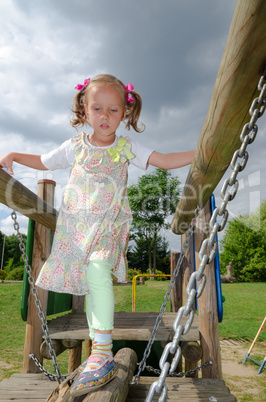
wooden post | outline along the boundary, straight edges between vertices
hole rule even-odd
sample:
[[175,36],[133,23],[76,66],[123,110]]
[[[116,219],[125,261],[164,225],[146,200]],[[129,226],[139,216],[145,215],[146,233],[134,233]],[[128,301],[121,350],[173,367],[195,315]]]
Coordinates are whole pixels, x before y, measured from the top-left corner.
[[[83,342],[80,340],[71,340],[65,339],[61,340],[59,339],[56,339],[52,340],[52,347],[54,350],[57,357],[67,349],[71,349],[75,348],[81,344]],[[45,359],[50,360],[52,359],[49,352],[49,348],[46,342],[47,341],[43,341],[40,348],[41,354]]]
[[[38,373],[39,370],[33,361],[29,358],[29,354],[34,354],[42,364],[43,359],[40,352],[40,348],[42,341],[42,331],[41,322],[39,318],[34,296],[30,292],[29,299],[28,316],[27,320],[25,342],[23,366],[23,373]],[[34,241],[32,263],[32,273],[35,282],[43,265],[50,254],[51,246],[51,230],[46,228],[41,224],[36,222],[34,236]],[[54,203],[54,191],[56,183],[50,180],[40,180],[38,183],[38,196],[53,206]],[[38,295],[44,313],[46,316],[48,292],[38,287]]]
[[[69,350],[68,372],[69,373],[71,373],[77,369],[81,363],[82,353],[82,341],[78,346],[74,348]],[[84,296],[79,296],[73,295],[72,302],[72,311],[73,313],[77,313],[84,312]]]
[[249,109],[252,101],[258,94],[257,87],[260,76],[263,74],[266,63],[265,47],[266,37],[265,23],[266,19],[266,0],[238,0],[235,9],[227,41],[215,83],[211,100],[196,149],[196,154],[187,178],[182,195],[172,222],[172,230],[177,234],[183,233],[187,230],[188,224],[192,218],[197,205],[204,206],[227,169],[234,153],[240,147],[240,135],[244,124],[250,121]]
[[[171,304],[171,312],[177,312],[178,310],[182,305],[182,267],[181,265],[180,270],[175,282],[175,285],[171,291],[171,300],[170,298]],[[173,252],[172,251],[170,260],[171,268],[171,278],[172,278],[180,253],[178,252]]]
[[[191,235],[189,242],[188,248],[186,250],[185,255],[183,261],[183,305],[185,305],[187,301],[188,296],[186,290],[191,275],[195,270],[194,247],[193,235],[192,237]],[[184,356],[185,360],[185,371],[188,371],[193,369],[197,366],[197,362],[189,360]],[[182,234],[181,239],[181,246],[182,248],[187,238],[187,232],[184,234]],[[195,374],[189,375],[186,377],[190,377],[197,378],[198,376],[198,372],[193,373]],[[195,301],[192,307],[195,311],[196,308]]]
[[[206,265],[204,272],[206,278],[206,282],[204,290],[198,300],[199,316],[199,328],[201,336],[201,344],[203,351],[202,361],[203,363],[208,360],[212,360],[213,364],[206,367],[202,372],[202,377],[207,378],[222,378],[221,358],[218,322],[217,301],[215,281],[215,276],[214,263]],[[200,261],[198,255],[202,243],[209,235],[209,223],[211,212],[210,201],[208,201],[206,205],[198,217],[196,222],[195,239],[196,261],[197,270],[201,262]]]
[[[62,340],[52,340],[52,347],[55,352],[56,356],[58,356],[66,350],[67,348],[63,345]],[[42,357],[48,360],[51,360],[49,348],[46,342],[47,341],[43,341],[40,347],[40,353]]]
[[[186,250],[183,261],[183,305],[185,305],[187,301],[188,296],[186,290],[191,274],[195,271],[194,250],[193,236],[191,236],[189,242],[188,248]],[[187,232],[181,236],[181,246],[182,248],[187,238]],[[195,302],[193,308],[195,311]]]
[[200,345],[199,345],[197,341],[184,341],[180,343],[181,347],[182,353],[186,360],[192,363],[192,362],[196,362],[197,363],[202,357],[202,349]]
[[[177,312],[178,310],[182,305],[182,266],[181,266],[173,288],[171,291],[170,302],[171,300],[171,312]],[[171,268],[171,278],[172,278],[180,253],[178,252],[173,252],[172,251],[170,260]],[[177,366],[176,371],[177,372],[181,372],[182,370],[182,355]]]

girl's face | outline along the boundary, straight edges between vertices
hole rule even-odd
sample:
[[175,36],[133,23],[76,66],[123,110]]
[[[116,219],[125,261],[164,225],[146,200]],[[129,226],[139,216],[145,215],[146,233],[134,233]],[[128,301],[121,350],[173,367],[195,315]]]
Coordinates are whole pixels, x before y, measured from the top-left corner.
[[94,130],[93,136],[96,142],[109,143],[107,142],[113,143],[116,131],[121,121],[125,119],[126,111],[125,100],[123,99],[122,94],[118,87],[104,84],[96,84],[89,89],[87,102],[84,106],[86,116]]

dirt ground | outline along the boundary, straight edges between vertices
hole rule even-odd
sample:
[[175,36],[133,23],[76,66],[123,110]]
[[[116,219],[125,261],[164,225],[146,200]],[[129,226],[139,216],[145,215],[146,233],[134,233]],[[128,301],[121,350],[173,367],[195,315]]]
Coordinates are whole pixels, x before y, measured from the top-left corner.
[[[222,340],[221,343],[222,368],[223,378],[232,393],[237,399],[237,401],[266,401],[265,396],[263,398],[262,394],[265,390],[265,379],[266,373],[264,368],[261,374],[257,376],[259,366],[255,364],[247,362],[242,366],[243,362],[251,344],[251,343],[229,340]],[[255,352],[255,348],[253,348],[251,355]]]

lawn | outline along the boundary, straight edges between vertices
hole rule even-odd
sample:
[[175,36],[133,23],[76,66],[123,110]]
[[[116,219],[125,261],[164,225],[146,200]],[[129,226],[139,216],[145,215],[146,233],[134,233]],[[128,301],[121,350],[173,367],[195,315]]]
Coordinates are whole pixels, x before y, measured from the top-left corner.
[[[244,339],[251,342],[256,334],[265,315],[266,295],[266,283],[240,283],[236,284],[223,284],[222,290],[225,297],[223,322],[219,324],[219,329],[221,338]],[[20,316],[20,301],[22,289],[22,284],[16,283],[0,283],[0,340],[1,346],[0,369],[0,380],[9,376],[15,372],[20,372],[23,362],[23,356],[25,329],[25,323]],[[159,311],[160,307],[164,300],[164,295],[168,287],[169,281],[153,281],[149,280],[143,285],[137,286],[137,311]],[[114,286],[116,305],[115,304],[116,311],[131,311],[131,303],[132,299],[131,286]],[[67,373],[67,354],[65,353],[58,357],[59,364],[63,373]],[[50,371],[52,371],[51,363],[46,360],[45,367]],[[167,311],[171,308],[168,302]],[[262,375],[266,375],[265,368]]]
[[223,305],[224,314],[222,323],[219,324],[219,332],[221,338],[227,338],[236,339],[241,338],[249,341],[253,340],[266,314],[266,283],[234,283],[230,284],[222,284],[222,293],[225,298],[225,301]]

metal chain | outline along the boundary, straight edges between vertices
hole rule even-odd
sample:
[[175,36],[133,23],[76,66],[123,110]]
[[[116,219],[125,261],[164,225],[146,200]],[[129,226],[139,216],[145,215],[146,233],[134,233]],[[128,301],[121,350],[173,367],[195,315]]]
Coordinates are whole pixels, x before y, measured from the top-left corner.
[[[42,372],[48,377],[50,381],[58,381],[58,376],[53,374],[46,370],[34,354],[30,354],[29,357],[33,360],[35,364],[40,370]],[[61,380],[65,380],[69,375],[69,374],[67,375],[61,375]]]
[[193,234],[194,229],[197,215],[199,214],[199,208],[196,208],[195,215],[190,224],[187,233],[187,237],[184,243],[174,271],[171,279],[169,285],[168,289],[164,296],[164,301],[161,306],[153,329],[149,340],[146,348],[144,352],[142,360],[139,364],[138,371],[133,380],[131,384],[138,384],[139,380],[140,374],[145,368],[147,359],[151,352],[151,348],[155,340],[156,335],[160,325],[163,315],[166,309],[167,303],[169,300],[171,295],[171,291],[175,284],[176,279],[179,273],[180,268],[185,255],[185,253],[188,247],[190,239]]
[[[218,247],[218,243],[216,239],[217,234],[225,227],[229,214],[227,208],[228,202],[234,199],[238,189],[238,180],[236,179],[239,172],[244,170],[248,159],[247,146],[254,141],[258,130],[256,123],[257,119],[263,115],[266,105],[266,67],[263,76],[259,79],[258,89],[260,92],[260,96],[253,100],[249,113],[251,117],[249,123],[245,124],[242,130],[240,137],[242,144],[240,148],[234,154],[230,166],[233,171],[229,179],[226,179],[221,190],[221,196],[223,200],[220,206],[214,210],[209,224],[211,231],[210,236],[203,241],[199,254],[200,264],[199,268],[191,276],[188,284],[186,290],[188,297],[186,305],[179,309],[173,326],[175,333],[173,341],[167,344],[164,350],[159,363],[161,371],[159,379],[152,384],[145,402],[151,402],[155,393],[160,394],[159,402],[165,401],[167,396],[167,388],[165,384],[165,379],[170,369],[170,374],[174,372],[181,356],[181,349],[179,345],[180,337],[188,332],[194,315],[192,308],[195,298],[199,298],[203,291],[206,281],[206,277],[203,272],[207,264],[209,264],[214,260]],[[189,317],[184,327],[180,322],[183,315]],[[171,366],[167,359],[170,352],[174,357]],[[195,280],[200,283],[197,287],[197,292],[195,289]],[[215,221],[219,215],[221,223]],[[209,257],[206,252],[208,247],[210,252]],[[229,186],[232,188],[230,193]]]
[[29,355],[33,360],[38,362],[37,364],[41,371],[45,373],[50,379],[56,380],[60,383],[68,376],[63,376],[61,375],[59,366],[56,360],[56,354],[52,346],[52,341],[49,335],[45,314],[43,313],[41,303],[38,295],[38,291],[35,285],[34,277],[32,275],[32,269],[28,262],[28,257],[26,253],[26,247],[19,229],[20,229],[19,225],[17,221],[17,215],[15,211],[11,212],[11,217],[14,222],[14,228],[17,233],[16,235],[19,241],[19,247],[22,253],[22,257],[25,265],[25,269],[28,275],[28,279],[31,289],[33,295],[35,299],[35,304],[38,310],[38,315],[41,321],[42,325],[42,329],[45,336],[45,340],[47,345],[49,349],[49,355],[53,361],[53,365],[56,375],[50,373],[42,367],[40,362],[38,360],[34,355]]
[[[209,365],[211,365],[214,363],[210,360],[207,361],[199,366],[198,366],[193,369],[189,370],[185,372],[181,372],[177,373],[174,372],[169,374],[170,377],[181,377],[194,374],[194,373],[200,371],[198,370],[203,369]],[[146,370],[154,373],[158,375],[162,374],[161,373],[161,370],[157,369],[155,369],[151,366],[146,366]]]

